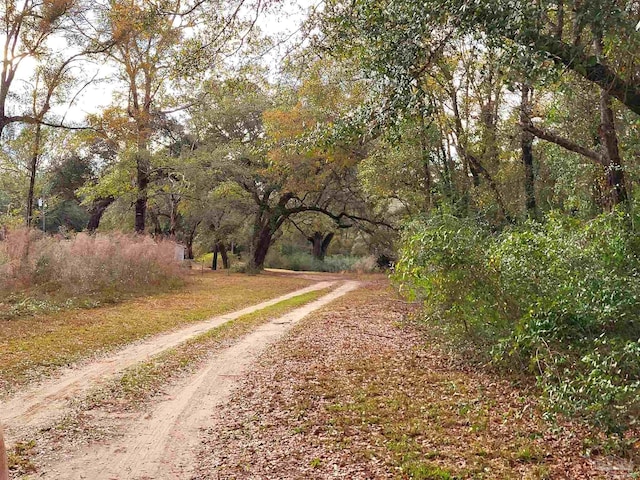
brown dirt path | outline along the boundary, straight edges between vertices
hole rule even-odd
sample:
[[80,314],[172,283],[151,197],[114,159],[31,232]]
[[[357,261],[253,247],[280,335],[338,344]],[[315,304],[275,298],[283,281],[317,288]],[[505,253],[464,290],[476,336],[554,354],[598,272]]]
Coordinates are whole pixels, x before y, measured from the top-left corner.
[[116,353],[77,369],[70,369],[58,377],[23,392],[0,403],[0,424],[4,425],[7,443],[10,446],[26,432],[49,426],[64,414],[70,401],[77,398],[90,389],[111,378],[120,371],[160,353],[206,331],[242,316],[305,293],[328,288],[333,282],[322,281],[315,284],[258,304],[174,331],[153,337],[147,340],[128,346]]
[[[346,281],[341,286],[315,301],[291,312],[260,327],[229,348],[216,355],[196,374],[188,378],[186,382],[172,387],[168,400],[160,402],[149,414],[143,415],[131,424],[124,437],[103,445],[92,445],[60,463],[42,468],[39,478],[52,479],[133,480],[184,479],[193,474],[196,466],[195,455],[201,442],[202,429],[211,426],[215,411],[228,400],[232,389],[240,377],[247,372],[257,357],[270,345],[280,338],[304,317],[359,287],[359,281]],[[327,287],[320,284],[314,288]]]

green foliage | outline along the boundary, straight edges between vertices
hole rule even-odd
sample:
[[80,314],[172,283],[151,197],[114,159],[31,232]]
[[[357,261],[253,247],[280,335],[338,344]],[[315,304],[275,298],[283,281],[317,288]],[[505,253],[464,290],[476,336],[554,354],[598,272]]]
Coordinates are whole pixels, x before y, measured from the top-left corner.
[[625,216],[613,214],[601,216],[588,222],[551,215],[543,226],[529,223],[520,228],[503,234],[491,252],[490,259],[499,271],[503,288],[510,293],[524,310],[524,317],[537,324],[549,324],[549,335],[558,340],[575,340],[605,331],[615,334],[636,334],[634,318],[640,305],[640,285],[638,277],[638,246],[625,224]]
[[529,222],[493,235],[469,221],[441,215],[410,225],[405,234],[401,258],[397,265],[395,279],[410,297],[423,299],[430,317],[442,319],[452,326],[463,324],[463,332],[483,340],[496,365],[518,371],[527,370],[535,375],[552,408],[557,411],[583,415],[611,431],[619,432],[635,424],[640,405],[640,324],[640,245],[625,213],[601,215],[589,222],[552,213],[543,223]]
[[498,298],[499,282],[495,271],[486,264],[486,251],[490,239],[484,231],[470,220],[461,219],[448,215],[438,215],[424,221],[417,221],[409,225],[405,232],[400,257],[395,270],[394,279],[409,298],[423,301],[430,315],[474,336],[490,334],[495,335],[502,325],[504,307]]
[[286,254],[275,252],[270,255],[267,260],[267,266],[271,268],[278,268],[297,271],[309,271],[334,272],[351,271],[356,267],[361,258],[349,255],[329,255],[323,260],[316,259],[310,254],[306,252],[295,251]]
[[85,209],[74,200],[63,200],[56,203],[46,211],[46,228],[48,232],[58,232],[64,230],[81,231],[85,229],[89,218],[89,215]]
[[[375,88],[386,93],[391,100],[386,106],[412,108],[420,103],[420,93],[416,86],[416,72],[423,73],[437,63],[434,59],[445,49],[444,45],[454,38],[464,38],[502,49],[505,53],[502,58],[506,66],[519,68],[529,76],[549,77],[555,72],[554,62],[570,68],[577,74],[604,86],[595,75],[589,73],[600,61],[599,56],[592,56],[588,50],[591,41],[587,35],[581,36],[586,25],[602,32],[607,54],[611,60],[628,57],[636,59],[640,37],[636,28],[637,20],[631,13],[630,2],[623,1],[589,2],[546,0],[537,3],[524,0],[427,0],[423,2],[379,0],[361,0],[350,2],[332,0],[327,3],[322,16],[326,38],[336,52],[359,58],[367,75],[375,81]],[[563,9],[565,38],[575,38],[574,45],[547,33],[555,27],[554,17]],[[631,69],[620,68],[620,80],[626,80]]]
[[296,245],[283,242],[277,249],[275,248],[270,251],[266,260],[266,266],[269,268],[276,268],[297,271],[340,272],[373,272],[379,270],[375,256],[363,256],[357,253],[344,253],[345,250],[337,250],[336,253],[326,255],[323,260],[317,259],[309,252],[307,248]]
[[454,477],[446,470],[440,467],[432,465],[428,463],[420,462],[409,462],[403,466],[403,470],[409,478],[419,480],[452,480]]

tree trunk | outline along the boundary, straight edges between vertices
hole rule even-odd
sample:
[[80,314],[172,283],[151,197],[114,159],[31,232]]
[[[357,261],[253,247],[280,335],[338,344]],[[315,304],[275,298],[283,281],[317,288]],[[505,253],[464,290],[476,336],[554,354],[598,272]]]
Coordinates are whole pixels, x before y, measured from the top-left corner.
[[191,259],[190,260],[194,259],[193,246],[195,235],[197,228],[200,223],[200,221],[198,221],[190,231],[186,239],[186,249],[187,259]]
[[273,239],[273,232],[268,222],[266,225],[262,225],[256,232],[254,238],[251,264],[251,268],[257,270],[263,270],[265,260]]
[[319,260],[323,260],[322,247],[322,243],[325,236],[320,232],[316,232],[310,237],[308,237],[308,241],[312,244],[312,253],[313,257]]
[[467,159],[467,165],[472,177],[473,186],[475,187],[479,187],[480,185],[480,172],[477,167],[477,165],[472,162],[469,162],[466,156],[463,158]]
[[226,246],[223,242],[218,242],[217,246],[216,247],[217,249],[220,253],[222,260],[223,265],[223,269],[229,269],[230,267],[228,254]]
[[135,231],[142,234],[145,230],[146,216],[146,206],[147,202],[146,193],[140,192],[135,203]]
[[[522,128],[521,137],[522,160],[525,173],[524,182],[526,210],[529,216],[535,217],[537,208],[535,194],[535,183],[533,159],[533,143],[534,135],[524,128]],[[530,103],[530,94],[531,90],[529,84],[522,83],[521,110],[520,115],[521,125],[525,125],[529,122],[531,106]]]
[[169,231],[169,235],[173,237],[175,236],[177,228],[177,224],[179,215],[178,210],[178,205],[181,199],[177,196],[172,194],[170,196],[170,214]]
[[[602,145],[605,172],[608,191],[608,196],[612,207],[617,205],[626,201],[627,197],[624,172],[622,167],[612,105],[611,96],[607,90],[601,90],[600,95],[600,102],[601,124],[598,132]],[[597,56],[602,59],[603,57],[603,48],[601,35],[596,35],[594,41],[594,45]]]
[[7,454],[5,445],[4,440],[3,430],[0,425],[0,480],[9,480]]
[[420,141],[421,159],[424,170],[425,188],[425,211],[429,211],[431,206],[432,184],[432,179],[430,167],[430,162],[426,136],[426,127],[423,113],[421,111],[420,116]]
[[33,148],[29,166],[29,172],[30,176],[26,214],[26,222],[27,228],[31,226],[32,222],[34,199],[35,183],[40,155],[41,131],[41,124],[37,123],[35,127],[35,131]]
[[444,187],[444,192],[446,196],[450,203],[454,203],[454,192],[452,179],[451,170],[447,153],[445,146],[443,141],[441,140],[439,155],[441,159],[442,163],[442,176]]
[[328,233],[326,236],[319,232],[315,232],[312,237],[308,237],[308,241],[312,244],[312,253],[314,257],[318,260],[323,261],[326,255],[329,246],[334,236],[333,232]]
[[557,16],[555,28],[555,36],[558,41],[561,42],[564,28],[564,0],[558,0],[557,5]]
[[472,165],[485,179],[490,188],[493,192],[500,212],[507,222],[512,223],[514,222],[508,212],[504,203],[503,198],[494,179],[486,169],[474,155],[467,152],[463,148],[462,153],[468,160],[470,165]]
[[162,236],[163,234],[162,228],[158,217],[151,209],[148,213],[152,223],[154,227],[154,234],[157,236]]
[[212,264],[211,269],[215,271],[216,269],[217,271],[218,255],[218,244],[215,244],[214,246],[212,260]]
[[603,157],[606,161],[605,168],[606,181],[609,198],[612,206],[624,203],[627,199],[627,195],[625,183],[625,177],[621,162],[617,136],[615,128],[614,117],[611,105],[611,96],[605,91],[601,91],[601,114],[602,122],[598,132],[602,143]]
[[110,196],[105,198],[100,198],[93,201],[91,206],[89,210],[90,217],[87,226],[87,230],[90,232],[94,232],[99,226],[102,217],[107,208],[115,201],[114,197]]
[[147,198],[147,188],[149,184],[149,167],[148,152],[144,146],[141,146],[136,156],[137,184],[138,195],[135,204],[135,231],[138,233],[144,233],[146,224]]

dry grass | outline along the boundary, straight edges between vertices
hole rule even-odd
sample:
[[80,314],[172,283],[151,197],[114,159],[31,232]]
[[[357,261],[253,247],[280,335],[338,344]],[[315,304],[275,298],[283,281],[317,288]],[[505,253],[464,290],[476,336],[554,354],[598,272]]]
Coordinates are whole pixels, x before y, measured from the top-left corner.
[[34,454],[36,445],[35,441],[31,441],[27,442],[18,442],[8,453],[8,465],[11,476],[34,474],[37,470],[36,466],[31,460]]
[[406,321],[411,308],[380,284],[352,294],[306,320],[264,360],[222,411],[216,413],[219,424],[211,430],[202,453],[198,479],[263,478],[296,479],[372,478],[427,479],[569,479],[632,478],[631,465],[622,461],[588,456],[587,444],[593,433],[575,423],[552,423],[544,418],[532,393],[518,388],[505,379],[449,360],[436,345],[425,345],[423,333]]
[[175,243],[167,240],[155,240],[150,237],[117,233],[89,235],[82,233],[67,238],[60,236],[46,236],[35,230],[20,229],[11,231],[0,244],[0,320],[33,313],[54,311],[74,306],[94,306],[100,303],[112,303],[124,297],[167,289],[180,283],[186,272],[175,259]]
[[0,391],[6,392],[50,373],[56,369],[154,334],[241,308],[306,286],[313,282],[305,279],[265,274],[256,276],[208,272],[204,273],[194,273],[187,278],[185,286],[176,291],[130,300],[117,305],[90,309],[73,309],[46,315],[39,315],[2,321],[0,332]]

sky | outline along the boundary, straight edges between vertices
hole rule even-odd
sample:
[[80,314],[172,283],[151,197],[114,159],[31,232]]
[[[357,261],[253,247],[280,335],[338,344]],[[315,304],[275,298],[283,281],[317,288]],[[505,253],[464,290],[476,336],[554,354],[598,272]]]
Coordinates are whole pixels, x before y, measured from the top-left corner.
[[[86,115],[99,112],[112,101],[113,94],[123,87],[114,82],[106,81],[115,74],[114,66],[106,64],[98,64],[85,62],[82,66],[82,76],[87,79],[95,78],[94,82],[77,91],[71,105],[67,102],[52,109],[52,113],[60,118],[64,116],[65,124],[82,124]],[[288,40],[271,51],[265,59],[265,63],[272,66],[278,65],[281,57],[290,45],[299,39],[298,31],[302,22],[306,19],[309,9],[319,4],[323,0],[287,0],[277,2],[270,10],[261,14],[256,22],[256,26],[267,35]],[[29,78],[37,65],[32,61],[21,66],[23,79]]]

